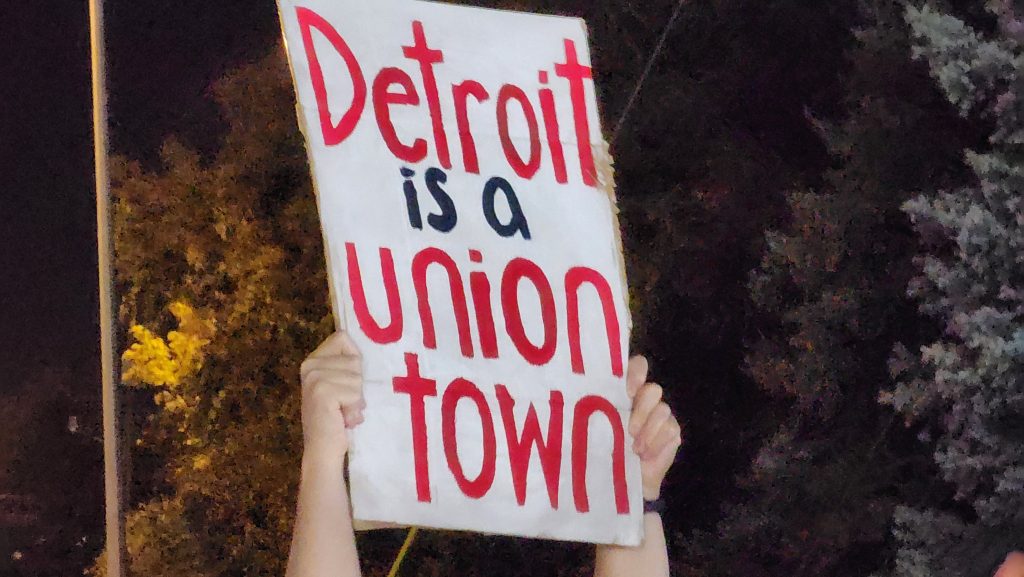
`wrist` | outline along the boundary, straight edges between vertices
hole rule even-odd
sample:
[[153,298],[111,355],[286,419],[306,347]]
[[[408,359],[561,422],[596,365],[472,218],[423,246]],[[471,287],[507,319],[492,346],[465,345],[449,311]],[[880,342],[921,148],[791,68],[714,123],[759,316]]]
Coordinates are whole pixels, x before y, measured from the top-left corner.
[[667,507],[665,501],[659,498],[650,500],[645,499],[643,503],[643,512],[645,515],[652,514],[656,515],[660,517],[665,511]]
[[304,469],[311,468],[317,469],[321,468],[336,469],[340,470],[343,468],[345,456],[347,451],[337,443],[319,442],[315,441],[311,442],[307,441],[303,446],[302,464]]

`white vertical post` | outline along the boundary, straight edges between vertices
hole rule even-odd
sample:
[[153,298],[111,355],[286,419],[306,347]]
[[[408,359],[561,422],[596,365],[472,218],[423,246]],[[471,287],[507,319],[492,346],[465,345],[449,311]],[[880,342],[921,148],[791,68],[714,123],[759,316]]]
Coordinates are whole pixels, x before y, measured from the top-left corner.
[[118,415],[117,390],[119,367],[116,345],[116,306],[113,283],[113,250],[108,162],[108,126],[103,13],[103,0],[90,0],[91,60],[96,187],[98,264],[102,373],[102,391],[106,548],[106,577],[122,577],[124,561],[124,525],[121,498],[122,489],[120,465],[120,431]]

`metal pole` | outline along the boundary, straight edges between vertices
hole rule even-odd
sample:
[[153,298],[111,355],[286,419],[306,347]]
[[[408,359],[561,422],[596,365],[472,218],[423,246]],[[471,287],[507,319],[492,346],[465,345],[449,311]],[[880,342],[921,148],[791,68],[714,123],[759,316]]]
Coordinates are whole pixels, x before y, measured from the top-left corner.
[[125,556],[123,512],[121,498],[122,487],[120,471],[120,430],[118,420],[117,388],[119,369],[119,360],[116,350],[116,312],[113,284],[113,251],[108,163],[108,130],[103,13],[103,0],[89,0],[90,21],[93,116],[96,186],[98,267],[102,369],[102,394],[106,540],[106,577],[122,577]]

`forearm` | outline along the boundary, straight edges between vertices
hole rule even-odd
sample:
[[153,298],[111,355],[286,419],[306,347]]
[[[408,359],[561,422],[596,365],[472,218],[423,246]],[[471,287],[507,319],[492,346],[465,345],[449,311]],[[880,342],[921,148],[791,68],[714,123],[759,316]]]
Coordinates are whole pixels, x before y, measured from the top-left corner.
[[652,513],[644,515],[645,539],[640,547],[599,546],[596,548],[595,577],[669,577],[669,567],[666,539],[660,515]]
[[298,500],[297,515],[287,570],[287,577],[359,577],[360,571],[343,471],[343,455],[314,450],[304,453]]

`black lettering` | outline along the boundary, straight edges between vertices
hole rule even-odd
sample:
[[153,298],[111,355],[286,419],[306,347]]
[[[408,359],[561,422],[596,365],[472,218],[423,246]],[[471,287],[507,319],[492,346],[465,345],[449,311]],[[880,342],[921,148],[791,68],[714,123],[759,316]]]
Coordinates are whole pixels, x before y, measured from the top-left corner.
[[457,214],[455,206],[450,196],[440,185],[447,183],[447,176],[445,172],[437,168],[429,168],[426,173],[426,184],[428,189],[441,211],[440,214],[430,214],[427,219],[430,225],[436,230],[443,233],[449,232],[457,225]]
[[[483,208],[484,214],[490,226],[502,237],[513,237],[518,231],[526,241],[531,239],[528,223],[514,190],[508,181],[500,177],[493,177],[486,184],[483,193]],[[512,216],[509,223],[501,223],[495,211],[495,197],[498,190],[501,190],[504,194]]]
[[405,180],[403,186],[404,193],[406,201],[410,224],[414,229],[422,230],[423,227],[417,192],[411,179],[416,173],[410,169],[403,167],[400,171]]

